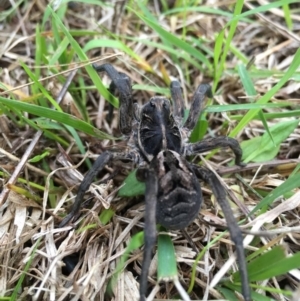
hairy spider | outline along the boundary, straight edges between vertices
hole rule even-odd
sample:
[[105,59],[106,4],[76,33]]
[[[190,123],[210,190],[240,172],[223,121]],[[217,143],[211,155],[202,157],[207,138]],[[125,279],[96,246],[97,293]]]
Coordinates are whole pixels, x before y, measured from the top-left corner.
[[113,152],[106,151],[99,156],[92,167],[86,175],[79,187],[77,196],[70,212],[61,223],[60,227],[66,225],[78,212],[85,193],[95,177],[106,165],[115,159],[134,161],[138,167],[137,177],[140,181],[144,181],[146,186],[145,197],[145,243],[140,284],[140,301],[146,300],[148,272],[153,249],[156,239],[156,222],[169,229],[184,229],[196,218],[199,213],[202,200],[202,194],[199,179],[209,184],[224,213],[232,240],[235,244],[242,285],[242,293],[245,300],[251,301],[250,291],[243,246],[243,237],[226,198],[226,191],[214,173],[200,166],[189,163],[184,157],[194,155],[211,150],[218,147],[230,147],[234,153],[236,165],[244,165],[241,161],[242,153],[239,143],[235,139],[223,136],[204,140],[196,143],[188,143],[189,135],[196,124],[203,107],[205,96],[212,97],[209,84],[200,84],[193,96],[191,108],[187,119],[183,124],[184,104],[180,85],[178,81],[173,81],[170,88],[173,106],[172,111],[170,101],[164,97],[154,96],[140,108],[137,104],[133,104],[131,82],[128,76],[115,70],[113,66],[108,64],[93,67],[99,72],[105,71],[111,79],[110,90],[114,94],[118,89],[120,104],[120,115],[119,119],[121,133],[128,137],[127,150],[123,152]]

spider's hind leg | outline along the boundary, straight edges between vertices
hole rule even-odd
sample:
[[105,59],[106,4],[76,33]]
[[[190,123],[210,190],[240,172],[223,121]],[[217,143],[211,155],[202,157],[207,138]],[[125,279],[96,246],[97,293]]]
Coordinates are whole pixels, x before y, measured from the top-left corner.
[[242,150],[237,140],[233,138],[225,136],[220,136],[218,137],[205,139],[199,142],[186,144],[184,148],[184,155],[194,155],[205,152],[210,151],[219,147],[227,147],[231,148],[235,155],[235,164],[239,166],[245,166],[246,164],[242,162],[241,163],[242,157]]
[[112,160],[113,154],[109,152],[105,152],[99,156],[95,162],[92,167],[85,176],[79,187],[76,197],[71,210],[58,226],[59,228],[63,227],[79,212],[82,201],[85,194],[91,184],[96,176],[105,166],[107,164]]
[[158,189],[158,180],[157,176],[152,168],[148,169],[146,168],[140,168],[137,172],[137,176],[140,181],[144,181],[146,185],[145,196],[145,213],[146,213],[144,218],[145,222],[144,233],[144,239],[145,243],[141,274],[140,283],[140,301],[145,301],[146,297],[148,282],[148,274],[152,255],[157,235],[156,230],[156,208]]
[[97,174],[103,170],[105,166],[115,159],[118,160],[128,160],[132,161],[136,163],[139,162],[139,154],[135,151],[130,151],[122,153],[114,153],[107,151],[101,154],[94,163],[92,167],[85,176],[78,189],[78,193],[77,194],[71,210],[67,216],[63,220],[59,225],[59,227],[63,227],[79,212],[82,201],[86,192],[89,188]]
[[173,111],[175,118],[179,118],[180,123],[184,116],[184,102],[181,87],[180,83],[177,81],[172,81],[170,86],[171,96],[173,104]]
[[243,244],[243,238],[242,233],[235,219],[231,208],[226,198],[226,193],[225,189],[215,174],[211,171],[200,167],[195,165],[192,165],[193,170],[198,178],[209,184],[224,214],[227,224],[230,233],[231,239],[235,244],[239,270],[240,271],[242,288],[242,293],[245,301],[252,301],[251,296],[249,284],[248,275]]

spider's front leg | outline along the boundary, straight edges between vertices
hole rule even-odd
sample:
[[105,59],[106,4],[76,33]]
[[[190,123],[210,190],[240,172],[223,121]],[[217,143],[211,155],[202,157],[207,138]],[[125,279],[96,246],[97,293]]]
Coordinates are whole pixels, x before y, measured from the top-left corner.
[[203,168],[195,165],[192,165],[193,170],[198,178],[209,184],[224,214],[230,234],[232,240],[235,244],[239,270],[240,271],[242,287],[242,294],[245,301],[252,301],[251,296],[249,284],[248,275],[243,244],[243,238],[242,233],[235,219],[231,208],[226,198],[226,193],[225,189],[215,174],[209,170]]
[[79,212],[82,201],[86,192],[96,176],[100,171],[104,169],[105,165],[109,164],[113,159],[130,160],[136,162],[140,159],[137,153],[133,151],[132,152],[118,153],[113,153],[106,151],[99,156],[95,162],[92,167],[85,176],[78,189],[78,193],[77,194],[71,210],[68,214],[59,225],[60,228],[64,226]]
[[112,65],[108,64],[98,65],[93,65],[94,69],[98,72],[106,72],[112,81],[109,89],[114,95],[117,89],[119,93],[120,106],[119,111],[119,123],[120,129],[123,134],[127,136],[131,134],[132,128],[133,109],[132,92],[131,81],[129,77],[125,74],[116,70]]
[[144,232],[144,240],[145,242],[140,282],[140,301],[146,301],[146,296],[148,284],[148,274],[151,261],[152,254],[156,239],[156,209],[158,189],[158,179],[156,174],[152,167],[149,169],[145,168],[140,168],[137,172],[137,177],[139,181],[145,182],[146,186],[145,195],[145,215],[144,219],[145,223]]
[[200,84],[196,90],[193,96],[192,101],[192,106],[191,104],[189,115],[183,127],[189,131],[192,131],[196,124],[197,124],[199,117],[203,110],[204,105],[204,101],[206,97],[210,97],[211,99],[212,95],[211,86],[208,84]]
[[[238,142],[238,141],[233,138],[228,137],[224,136],[220,136],[220,137],[205,139],[199,142],[186,144],[183,151],[184,156],[195,155],[204,152],[212,150],[219,147],[230,147],[234,153],[236,158],[235,160],[235,164],[241,166],[245,166],[245,164],[241,162],[242,156],[242,151]],[[203,110],[204,105],[204,101],[206,97],[212,97],[211,88],[209,84],[200,84],[193,96],[193,100],[188,118],[184,124],[183,129],[185,129],[189,132],[193,130]]]
[[174,112],[175,119],[179,119],[180,123],[181,122],[184,116],[184,102],[182,94],[181,87],[180,83],[177,81],[172,81],[170,86],[171,96],[173,104],[173,114]]

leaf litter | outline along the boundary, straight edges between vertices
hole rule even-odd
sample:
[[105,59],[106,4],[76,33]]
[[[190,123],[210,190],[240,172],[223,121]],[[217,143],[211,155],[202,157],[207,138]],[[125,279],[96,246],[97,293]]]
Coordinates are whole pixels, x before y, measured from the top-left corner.
[[[0,296],[9,296],[15,288],[36,246],[32,261],[26,273],[26,279],[17,291],[18,301],[29,297],[33,300],[103,300],[107,282],[112,276],[117,263],[133,235],[142,229],[143,204],[142,197],[123,198],[115,194],[132,168],[115,162],[99,176],[103,184],[96,184],[88,197],[93,199],[90,207],[88,199],[80,214],[85,217],[74,223],[80,227],[64,235],[66,228],[57,230],[56,226],[76,193],[76,188],[87,168],[83,162],[86,157],[92,160],[95,156],[81,154],[75,145],[67,150],[71,160],[63,159],[63,170],[54,163],[62,154],[61,149],[50,138],[25,124],[16,123],[14,112],[1,105],[1,121],[0,154],[2,197],[7,188],[7,183],[13,183],[40,197],[45,196],[44,205],[11,190],[4,202],[0,200]],[[211,74],[201,74],[186,55],[176,58],[171,52],[155,47],[154,43],[162,44],[158,33],[144,23],[131,10],[125,10],[120,1],[112,7],[75,2],[74,7],[69,7],[63,22],[73,29],[95,30],[104,37],[111,38],[110,32],[119,34],[121,41],[134,50],[135,58],[130,57],[130,51],[124,56],[118,56],[120,49],[101,48],[101,55],[121,71],[126,73],[138,84],[147,84],[167,87],[166,82],[171,78],[180,77],[186,101],[200,82],[211,80]],[[287,70],[299,45],[299,16],[295,13],[290,14],[294,25],[293,31],[287,28],[282,8],[275,9],[253,15],[250,24],[244,20],[240,20],[232,45],[232,51],[254,58],[254,68],[250,71],[257,93],[262,96],[279,81],[279,73]],[[33,64],[34,53],[31,36],[36,34],[35,29],[42,21],[36,12],[43,14],[46,9],[45,2],[37,1],[28,6],[22,4],[10,11],[3,10],[0,14],[9,13],[16,19],[6,18],[2,25],[0,41],[3,46],[0,56],[1,71],[0,80],[5,87],[15,89],[11,92],[19,101],[34,95],[28,84],[31,80],[17,62],[21,60],[27,64]],[[264,157],[258,164],[250,163],[241,174],[245,182],[264,195],[284,182],[299,162],[299,127],[294,118],[276,118],[268,121],[270,127],[290,122],[293,126],[288,135],[280,134],[282,139],[277,140],[278,151],[270,157]],[[289,197],[281,196],[272,203],[265,213],[249,219],[242,225],[242,229],[255,233],[260,243],[248,245],[253,238],[251,234],[245,236],[245,249],[253,251],[269,244],[271,239],[256,234],[271,229],[291,229],[273,244],[285,243],[289,256],[299,252],[299,192],[297,187]],[[163,8],[156,0],[149,4],[149,10],[156,16],[164,30],[186,38],[182,29],[186,27],[191,37],[203,37],[203,43],[193,44],[193,48],[201,47],[211,62],[213,38],[228,22],[228,17],[214,14],[201,14],[193,10],[179,14],[163,14]],[[196,284],[190,298],[200,300],[205,295],[207,299],[222,298],[215,284],[219,283],[224,272],[235,262],[230,237],[226,234],[205,253],[204,261],[198,262]],[[209,221],[202,225],[197,218],[187,229],[198,249],[202,250],[206,243],[204,237],[214,239],[223,231],[224,223],[222,214],[211,206],[211,190],[204,186],[204,203],[200,214]],[[240,55],[228,55],[226,63],[227,69],[218,85],[218,103],[223,105],[247,102],[243,89],[234,69],[241,59]],[[128,259],[118,280],[114,300],[137,300],[142,251],[137,249]],[[108,123],[109,107],[103,97],[97,94],[93,88],[85,92],[88,119],[107,134],[118,136],[117,109],[112,115],[112,122]],[[188,288],[194,254],[186,239],[177,231],[173,239],[177,251],[179,271],[184,286]],[[235,113],[211,113],[206,116],[209,127],[207,135],[227,135],[236,125]],[[299,85],[295,77],[276,93],[276,98],[295,104],[288,108],[266,108],[263,113],[278,113],[296,110]],[[269,138],[261,121],[253,118],[238,135],[239,142],[248,143]],[[288,274],[265,281],[264,287],[290,289],[297,301],[299,277],[299,269]],[[260,200],[230,173],[223,180],[230,187],[240,186],[238,197],[242,196],[244,205],[251,210]],[[105,140],[101,141],[81,132],[79,137],[90,145],[90,152],[96,155],[107,149],[118,149],[120,142]],[[220,151],[208,159],[211,167],[229,172],[231,167],[224,167],[233,155],[228,151]],[[80,252],[80,259],[68,277],[62,274],[63,258],[76,252]],[[156,277],[154,272],[148,281],[155,289],[154,294],[157,299],[165,299],[177,292],[171,284],[167,289],[155,287]],[[116,212],[106,226],[101,225],[98,216],[109,206]],[[51,156],[34,163],[27,163],[32,154],[40,154],[49,148]],[[135,90],[134,98],[142,103],[151,96],[154,92]],[[75,94],[68,94],[67,107],[78,110]],[[93,38],[88,34],[76,36],[82,48]],[[268,294],[277,300],[288,300],[279,290]],[[55,87],[61,87],[56,74],[46,80]],[[73,139],[67,131],[62,131],[61,138],[71,144]],[[91,48],[87,54],[91,59],[99,54],[99,49]],[[207,0],[204,4],[213,9],[225,9]],[[239,220],[247,218],[238,205],[236,209]],[[266,168],[269,159],[277,159],[276,167]],[[121,170],[111,181],[107,181],[114,169]],[[91,83],[86,75],[81,79],[87,86]],[[41,69],[41,79],[46,78],[48,73]],[[49,166],[55,170],[47,180]],[[257,1],[258,5],[268,4],[268,1]],[[272,149],[272,141],[268,139],[268,149]],[[295,3],[291,7],[299,10],[299,4]],[[245,3],[245,10],[250,9],[250,3]],[[264,76],[263,72],[269,72],[270,76]],[[250,153],[250,159],[258,158]],[[153,43],[144,43],[142,38]],[[282,160],[286,163],[279,169]],[[236,114],[246,114],[242,110]],[[55,205],[50,207],[50,199]],[[139,64],[134,63],[140,57]]]

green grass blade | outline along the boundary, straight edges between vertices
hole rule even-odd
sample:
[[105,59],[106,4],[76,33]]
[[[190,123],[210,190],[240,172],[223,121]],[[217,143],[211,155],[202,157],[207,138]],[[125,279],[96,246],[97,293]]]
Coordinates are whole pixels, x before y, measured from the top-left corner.
[[81,120],[74,116],[70,115],[66,113],[56,111],[52,109],[42,107],[35,105],[13,100],[7,99],[0,96],[0,102],[6,105],[11,108],[16,108],[19,110],[27,112],[33,114],[37,116],[48,118],[69,126],[73,127],[73,128],[100,139],[108,139],[112,140],[117,139],[99,130],[86,122]]
[[252,139],[244,141],[240,144],[243,150],[243,162],[247,163],[251,161],[256,162],[264,162],[273,159],[277,154],[281,143],[286,140],[299,124],[299,120],[291,120],[287,121],[283,121],[274,125],[270,128],[270,132],[273,138],[273,141],[270,135],[266,132],[260,137],[256,137]]
[[132,172],[131,172],[124,181],[124,183],[120,190],[118,191],[118,195],[124,197],[131,197],[139,195],[144,195],[145,191],[145,183],[141,182],[139,182],[136,178],[136,170]]
[[[263,295],[258,293],[253,290],[251,292],[251,296],[253,301],[274,301],[274,299]],[[235,284],[231,282],[226,282],[225,285],[233,291],[239,291],[237,292],[241,293],[241,286]],[[264,286],[266,287],[261,287],[261,289],[264,289],[268,291],[268,287]],[[230,301],[235,301],[235,299],[227,299]]]
[[141,61],[141,60],[140,56],[139,56],[127,46],[123,43],[121,41],[108,39],[95,39],[86,43],[86,44],[83,49],[85,53],[86,52],[96,48],[107,47],[120,50],[127,54],[137,61]]
[[174,246],[172,241],[169,235],[165,234],[159,234],[158,239],[158,269],[157,273],[158,277],[158,281],[165,280],[169,281],[174,279],[178,277],[177,269],[177,265]]
[[143,22],[149,26],[158,33],[161,37],[162,38],[167,40],[174,46],[178,49],[182,50],[196,58],[200,61],[211,71],[212,67],[210,63],[206,57],[202,53],[186,42],[167,31],[160,26],[156,23],[136,12],[134,12]]
[[[285,258],[285,251],[283,247],[281,246],[276,246],[271,250],[267,252],[256,258],[249,263],[248,263],[247,267],[249,279],[251,281],[255,281],[255,277],[261,272],[265,270],[268,265],[275,263],[273,262],[278,262],[283,259]],[[233,277],[234,281],[240,281],[240,273],[239,271],[235,273],[234,272]]]
[[293,26],[293,22],[291,16],[291,12],[288,4],[283,4],[282,8],[283,10],[286,23],[287,26],[289,30],[292,30]]
[[[267,103],[276,93],[293,75],[297,70],[300,64],[300,48],[299,48],[296,53],[292,62],[289,68],[286,72],[282,77],[279,82],[264,95],[257,101],[257,103],[262,104]],[[236,136],[258,113],[260,109],[256,109],[249,111],[242,119],[239,123],[231,132],[229,136],[232,137]]]
[[[252,261],[248,266],[249,277],[250,281],[262,281],[274,277],[284,274],[288,272],[293,269],[296,269],[300,267],[300,252],[297,253],[290,257],[286,257],[285,253],[285,249],[281,246],[277,246],[272,249],[266,253]],[[239,277],[238,273],[234,276]]]
[[136,250],[142,246],[144,242],[144,230],[140,232],[136,233],[131,239],[124,253],[121,257],[115,269],[111,279],[109,281],[107,286],[106,293],[107,295],[111,296],[113,295],[113,291],[116,284],[117,278],[118,276],[124,268],[129,255],[132,251]]
[[10,299],[11,301],[18,300],[19,292],[21,290],[22,284],[27,273],[34,258],[34,256],[42,238],[39,238],[36,242],[29,259],[26,264],[22,273],[15,287]]
[[[224,35],[225,29],[222,30],[216,39],[215,47],[214,66],[214,73],[215,71],[214,81],[212,89],[213,93],[216,89],[217,85],[219,82],[222,74],[225,67],[225,63],[228,52],[230,48],[230,45],[236,30],[238,22],[238,20],[234,20],[236,21],[231,21],[228,36],[224,40]],[[237,0],[236,3],[234,11],[234,16],[238,15],[241,13],[243,6],[244,1],[242,0]],[[224,49],[223,46],[223,42],[225,42]]]
[[106,209],[102,211],[99,217],[100,223],[101,221],[102,225],[104,225],[108,224],[111,220],[115,213],[115,211],[110,208],[108,209]]
[[[118,107],[119,104],[117,99],[110,93],[109,92],[103,84],[99,77],[97,73],[91,65],[86,65],[85,67],[88,74],[98,90],[105,99],[110,102],[113,106]],[[68,39],[72,48],[73,48],[81,61],[86,61],[89,59],[88,58],[80,46],[77,42],[72,36],[66,27],[65,27],[60,19],[50,6],[48,6],[49,9],[55,21],[59,26],[64,34]]]
[[283,195],[286,193],[293,191],[293,189],[300,187],[300,178],[299,174],[295,174],[287,179],[284,183],[277,187],[263,199],[260,202],[250,213],[250,215],[254,214],[257,211],[262,208],[271,204],[274,200]]
[[[248,72],[247,71],[246,66],[242,64],[239,64],[238,67],[238,72],[240,76],[243,86],[246,92],[247,96],[253,96],[253,99],[257,94],[257,93],[254,86],[250,76]],[[273,142],[273,144],[275,144],[274,140],[267,123],[263,113],[261,110],[258,113],[259,118],[262,120],[264,127]]]
[[162,43],[158,43],[145,39],[138,39],[134,38],[131,40],[135,40],[140,42],[151,47],[153,47],[164,50],[165,51],[177,56],[178,58],[182,58],[183,59],[192,65],[200,70],[203,68],[198,62],[198,61],[192,58],[189,53],[180,51],[177,49],[173,47],[169,47],[169,46]]
[[271,9],[294,3],[299,3],[299,1],[297,0],[281,0],[279,1],[271,2],[271,3],[264,5],[258,6],[252,9],[248,10],[243,13],[236,15],[226,24],[226,27],[230,26],[232,22],[240,21],[244,18],[249,16],[264,12],[271,10]]
[[[62,110],[58,104],[49,93],[39,80],[24,63],[20,62],[25,71],[34,83],[34,86],[38,87],[38,88],[42,93],[43,96],[45,96],[57,111],[62,111]],[[45,108],[47,105],[47,104],[43,102],[40,101],[40,102]]]

